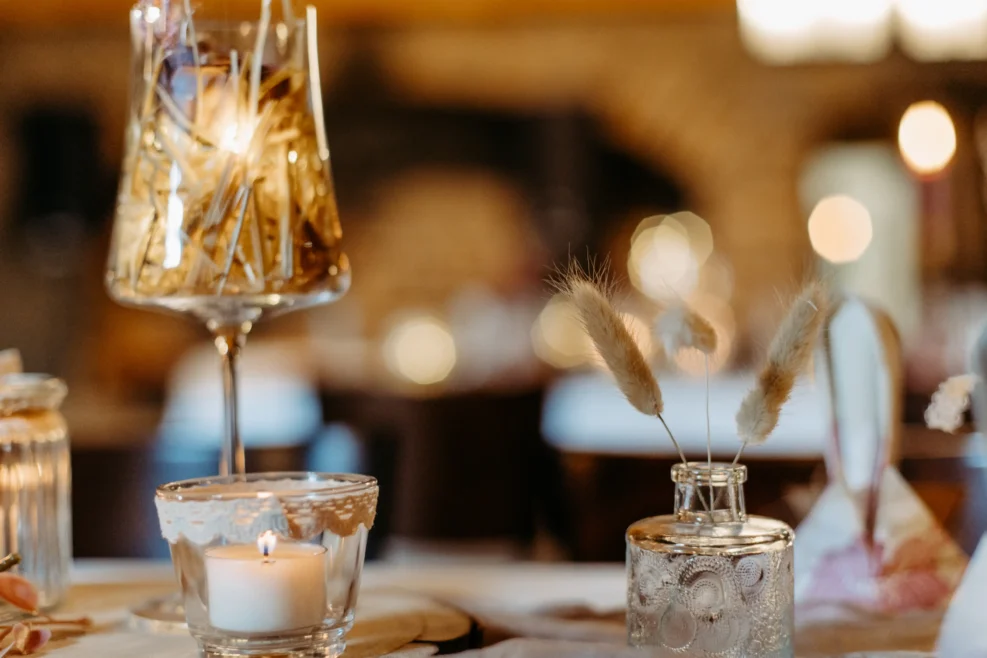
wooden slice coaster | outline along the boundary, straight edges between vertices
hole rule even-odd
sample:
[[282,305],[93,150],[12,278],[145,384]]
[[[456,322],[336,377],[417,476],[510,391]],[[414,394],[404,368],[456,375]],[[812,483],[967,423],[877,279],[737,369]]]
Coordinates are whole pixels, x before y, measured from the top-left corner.
[[468,649],[473,623],[469,616],[462,612],[412,592],[397,590],[376,589],[360,592],[354,628],[347,637],[347,648],[343,658],[376,658],[383,656],[414,658]]

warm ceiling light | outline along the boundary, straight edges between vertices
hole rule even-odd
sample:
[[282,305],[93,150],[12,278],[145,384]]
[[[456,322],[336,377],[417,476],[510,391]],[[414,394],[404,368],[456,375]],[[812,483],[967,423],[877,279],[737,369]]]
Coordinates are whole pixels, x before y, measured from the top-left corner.
[[933,174],[939,172],[949,164],[956,150],[956,135],[954,125],[946,109],[938,103],[931,101],[923,101],[911,105],[904,114],[899,125],[898,138],[899,149],[907,165],[915,172],[921,174]]
[[885,55],[891,47],[891,32],[892,0],[736,0],[742,36],[748,48],[756,55],[770,62],[782,64],[811,60],[834,59],[849,61],[873,61]]
[[816,8],[814,2],[810,0],[795,2],[791,0],[737,0],[737,7],[740,17],[751,24],[766,32],[781,34],[788,34],[807,29],[811,27],[816,18]]
[[422,385],[434,384],[443,381],[448,377],[456,363],[456,349],[452,334],[446,325],[435,318],[426,315],[413,317],[404,320],[392,328],[387,337],[384,346],[384,355],[388,368],[395,374],[411,382]]
[[748,49],[757,56],[769,62],[784,64],[810,58],[812,49],[812,31],[815,19],[815,10],[812,2],[805,0],[737,0],[737,8],[742,37]]
[[914,58],[922,60],[977,59],[987,56],[987,0],[897,0],[897,13],[903,49]]
[[818,202],[809,217],[808,226],[810,241],[814,250],[823,258],[834,263],[847,263],[859,259],[867,249],[873,237],[873,230],[870,213],[865,206],[854,198],[844,195],[835,195],[824,198]]

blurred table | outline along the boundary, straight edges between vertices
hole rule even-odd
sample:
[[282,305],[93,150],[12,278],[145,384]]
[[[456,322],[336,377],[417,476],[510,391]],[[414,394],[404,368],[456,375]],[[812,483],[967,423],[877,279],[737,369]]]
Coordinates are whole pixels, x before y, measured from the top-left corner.
[[[470,613],[483,627],[487,644],[512,635],[609,643],[619,647],[624,641],[623,611],[625,598],[624,565],[579,565],[568,563],[513,563],[493,565],[397,565],[368,563],[361,587],[363,592],[394,588],[430,597]],[[86,560],[77,563],[73,574],[75,585],[63,609],[64,614],[83,613],[93,616],[97,630],[83,637],[50,644],[49,656],[72,658],[194,658],[195,644],[187,635],[161,636],[126,629],[126,608],[151,596],[166,594],[176,587],[170,563],[144,561]],[[941,618],[938,612],[918,613],[903,617],[869,617],[860,611],[798,611],[797,655],[807,658],[852,651],[904,650],[931,651]]]
[[[623,554],[623,531],[632,521],[672,510],[673,488],[669,478],[670,468],[679,459],[659,422],[632,409],[608,377],[594,372],[564,376],[546,394],[542,422],[544,439],[555,452],[561,469],[562,541],[570,558],[582,561],[619,560]],[[750,474],[744,491],[748,512],[780,519],[795,527],[803,519],[826,481],[823,457],[831,431],[827,395],[808,380],[799,382],[770,441],[745,452],[744,461]],[[978,434],[949,435],[912,424],[903,426],[900,471],[960,546],[971,553],[987,527],[987,509],[979,502],[987,498],[987,442]],[[705,458],[706,448],[705,381],[671,374],[662,380],[666,419],[687,456]],[[714,459],[732,459],[737,449],[734,413],[753,380],[752,374],[728,373],[711,378],[711,440]]]
[[[547,393],[543,411],[542,430],[547,442],[555,448],[566,453],[581,453],[675,457],[674,448],[657,419],[639,413],[629,405],[611,379],[599,373],[567,375],[555,383]],[[822,458],[831,427],[827,398],[812,382],[800,380],[784,410],[770,441],[745,454],[745,458],[770,459],[813,460]],[[672,375],[662,378],[663,416],[687,456],[705,456],[707,434],[706,415],[706,385],[702,379]],[[716,374],[710,381],[710,437],[713,456],[732,459],[739,447],[736,432],[735,414],[755,378],[753,373]]]

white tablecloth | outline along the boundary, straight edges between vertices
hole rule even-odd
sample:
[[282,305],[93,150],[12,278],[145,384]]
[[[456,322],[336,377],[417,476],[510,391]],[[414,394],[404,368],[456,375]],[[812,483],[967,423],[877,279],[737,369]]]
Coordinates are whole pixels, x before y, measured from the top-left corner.
[[[625,601],[625,578],[623,565],[532,564],[430,565],[397,565],[368,563],[361,586],[365,590],[396,588],[429,595],[468,611],[499,637],[521,635],[559,639],[604,642],[616,652],[623,640],[623,626],[618,615]],[[165,594],[175,589],[174,575],[169,562],[115,561],[81,561],[75,565],[73,589],[65,605],[65,614],[90,614],[97,627],[84,637],[52,644],[48,654],[56,658],[191,658],[197,654],[191,637],[151,635],[126,629],[126,609],[149,596]],[[799,612],[798,655],[806,658],[852,651],[895,649],[931,650],[940,619],[938,612],[901,618],[866,619],[861,614],[811,617]],[[484,654],[484,658],[556,655],[542,645],[508,644]],[[584,610],[580,622],[551,616],[547,611],[564,608]],[[587,645],[579,655],[600,656]]]

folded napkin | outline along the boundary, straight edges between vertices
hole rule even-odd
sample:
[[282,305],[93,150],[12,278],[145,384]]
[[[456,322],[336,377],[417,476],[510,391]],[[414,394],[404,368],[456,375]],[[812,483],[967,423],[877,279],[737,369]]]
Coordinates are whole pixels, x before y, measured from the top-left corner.
[[852,296],[842,301],[826,324],[817,374],[829,386],[833,434],[825,456],[829,482],[819,500],[795,532],[795,596],[799,624],[812,620],[812,611],[823,606],[831,616],[842,607],[845,619],[856,619],[862,615],[894,615],[945,608],[966,567],[967,558],[896,469],[900,448],[903,384],[900,341],[889,315]]
[[795,555],[795,586],[796,606],[802,608],[823,604],[845,605],[849,616],[858,616],[860,611],[896,614],[912,611],[944,608],[961,580],[967,563],[967,557],[942,528],[914,491],[893,467],[884,469],[872,542],[867,541],[860,512],[861,500],[839,484],[830,484],[796,532]]

